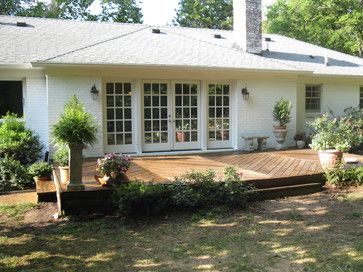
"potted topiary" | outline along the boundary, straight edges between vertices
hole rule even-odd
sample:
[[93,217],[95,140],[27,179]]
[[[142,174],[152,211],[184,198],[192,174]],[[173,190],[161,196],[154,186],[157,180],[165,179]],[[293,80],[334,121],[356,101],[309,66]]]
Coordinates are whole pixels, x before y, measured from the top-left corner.
[[306,137],[305,138],[305,133],[296,133],[294,137],[294,139],[296,142],[296,146],[298,149],[302,149],[304,148],[306,143],[305,141]]
[[34,179],[37,187],[41,186],[41,183],[52,181],[51,180],[52,167],[47,163],[45,162],[38,162],[31,165],[28,170],[29,173]]
[[330,169],[338,166],[342,163],[343,152],[347,152],[353,145],[356,145],[360,138],[360,133],[352,125],[350,119],[346,117],[336,117],[326,113],[312,122],[308,123],[314,130],[310,147],[314,150],[319,151],[319,158],[321,165],[324,169]]
[[284,148],[283,143],[285,142],[287,134],[287,125],[291,120],[291,111],[292,107],[291,102],[283,98],[281,98],[275,105],[273,111],[273,118],[277,123],[277,125],[274,125],[274,131],[275,138],[278,144],[276,149],[282,149]]
[[130,157],[128,156],[118,155],[113,153],[109,153],[104,158],[98,159],[97,166],[97,172],[105,176],[95,176],[96,180],[103,186],[108,185],[119,185],[123,183],[128,182],[129,180],[125,173],[127,172],[130,166]]
[[73,95],[70,100],[65,106],[64,112],[60,117],[57,123],[52,128],[52,137],[56,144],[65,145],[69,148],[69,183],[67,186],[67,190],[84,190],[84,185],[82,182],[82,171],[83,161],[82,150],[88,145],[92,145],[97,141],[96,134],[98,129],[93,116],[85,110],[83,104],[79,101],[75,95]]
[[70,183],[69,182],[69,149],[65,146],[61,146],[54,154],[53,158],[55,163],[59,166],[58,167],[60,173],[60,177],[61,183],[66,184]]

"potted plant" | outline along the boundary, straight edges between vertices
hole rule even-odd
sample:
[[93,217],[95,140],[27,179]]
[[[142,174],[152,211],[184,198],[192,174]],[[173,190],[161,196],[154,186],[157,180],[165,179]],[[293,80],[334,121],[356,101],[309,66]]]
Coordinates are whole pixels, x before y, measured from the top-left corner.
[[314,130],[310,147],[314,150],[319,151],[319,158],[321,165],[324,169],[330,169],[338,166],[342,163],[343,152],[347,152],[352,146],[356,145],[360,138],[359,132],[352,125],[350,119],[346,117],[336,117],[326,113],[312,122],[308,123]]
[[283,98],[281,98],[275,105],[273,111],[273,118],[277,123],[277,125],[274,125],[274,131],[275,138],[278,144],[276,149],[282,149],[284,148],[283,143],[285,142],[287,134],[287,125],[291,120],[291,111],[292,107],[291,102]]
[[69,149],[65,146],[61,146],[54,154],[53,158],[55,163],[59,166],[58,167],[60,173],[60,177],[61,183],[66,184],[70,183],[69,182]]
[[189,123],[185,123],[184,125],[181,125],[176,128],[176,134],[177,142],[184,142],[186,140],[185,137],[185,131],[187,131],[191,128],[190,127]]
[[304,148],[306,143],[305,141],[306,137],[305,138],[305,133],[296,133],[294,137],[294,139],[296,142],[296,146],[298,149],[302,149]]
[[29,167],[28,171],[31,176],[33,176],[34,179],[37,187],[42,185],[40,184],[42,183],[51,181],[51,179],[52,168],[48,163],[44,162],[36,162]]
[[130,157],[128,156],[118,155],[113,153],[109,153],[104,158],[98,159],[97,166],[97,171],[105,177],[95,176],[96,180],[100,182],[102,186],[103,185],[119,185],[123,183],[128,182],[129,180],[125,173],[127,172],[130,166]]
[[65,145],[69,148],[69,183],[67,186],[67,190],[84,190],[84,185],[82,182],[82,171],[83,161],[82,150],[88,145],[92,145],[97,141],[96,134],[98,130],[95,120],[92,114],[88,113],[81,102],[80,102],[74,94],[65,106],[64,111],[61,115],[58,121],[52,128],[52,137],[56,144]]

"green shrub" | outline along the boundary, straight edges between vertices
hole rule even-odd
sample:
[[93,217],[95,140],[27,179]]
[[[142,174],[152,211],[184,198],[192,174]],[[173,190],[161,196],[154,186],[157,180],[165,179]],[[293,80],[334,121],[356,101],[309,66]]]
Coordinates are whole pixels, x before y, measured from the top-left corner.
[[273,111],[273,116],[274,120],[278,122],[280,126],[286,126],[291,120],[291,111],[292,107],[291,102],[283,98],[281,98],[275,105]]
[[74,94],[70,100],[65,106],[64,111],[60,116],[59,120],[53,127],[52,132],[52,136],[57,144],[68,145],[72,144],[85,146],[89,144],[92,145],[97,141],[96,134],[98,129],[94,118],[92,114],[88,113],[83,105],[77,98]]
[[359,167],[357,168],[354,167],[346,169],[342,168],[328,170],[325,173],[325,175],[327,182],[333,185],[340,187],[354,185],[363,185],[363,167]]
[[16,160],[20,161],[21,164],[25,165],[30,164],[34,162],[39,159],[43,147],[39,140],[39,137],[30,130],[25,127],[25,122],[19,120],[16,114],[7,114],[4,118],[3,122],[0,126],[0,158],[12,157]]
[[57,163],[59,166],[64,167],[68,166],[69,162],[69,148],[65,146],[61,146],[61,147],[57,149],[57,150],[54,154],[53,158],[55,163]]
[[135,182],[119,186],[116,190],[114,196],[114,202],[121,213],[128,214],[146,214],[148,215],[161,213],[167,211],[182,209],[187,209],[191,210],[204,207],[212,207],[218,205],[225,205],[230,207],[241,206],[245,205],[251,188],[247,184],[240,180],[240,176],[234,168],[229,167],[225,169],[225,181],[215,181],[215,174],[212,170],[202,171],[192,171],[176,178],[174,184],[147,184]]
[[29,174],[33,177],[42,177],[49,178],[51,177],[52,169],[52,168],[48,163],[44,162],[38,162],[31,165],[28,170]]
[[12,158],[4,157],[6,158],[0,159],[0,191],[7,190],[11,190],[24,189],[34,187],[34,182],[32,178],[28,173],[26,168],[18,161]]
[[344,112],[347,118],[346,118],[352,128],[352,130],[356,132],[358,138],[356,142],[354,143],[349,151],[350,152],[352,153],[363,154],[363,109],[355,108],[350,107],[352,108],[346,108]]

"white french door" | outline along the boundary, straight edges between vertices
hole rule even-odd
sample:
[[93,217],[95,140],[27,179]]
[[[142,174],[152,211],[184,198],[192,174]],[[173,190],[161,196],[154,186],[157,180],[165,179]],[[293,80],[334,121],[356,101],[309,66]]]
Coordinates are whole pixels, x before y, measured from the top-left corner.
[[200,115],[199,111],[200,105],[199,99],[200,95],[199,86],[196,82],[180,82],[158,81],[145,81],[143,84],[143,151],[164,151],[177,150],[200,149],[200,136],[199,132],[200,122]]

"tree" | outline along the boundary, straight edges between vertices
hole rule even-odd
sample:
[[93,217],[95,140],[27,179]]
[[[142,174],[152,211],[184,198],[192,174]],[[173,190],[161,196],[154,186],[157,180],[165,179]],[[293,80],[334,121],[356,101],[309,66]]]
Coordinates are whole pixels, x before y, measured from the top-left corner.
[[232,29],[232,19],[233,11],[232,0],[180,0],[179,5],[176,16],[173,21],[174,25],[177,25],[185,27],[203,28],[220,29]]
[[102,0],[101,4],[102,12],[98,15],[94,15],[90,13],[90,7],[95,0],[53,0],[49,2],[36,0],[1,0],[0,5],[0,14],[34,17],[55,18],[80,20],[103,21],[128,22],[129,23],[142,23],[142,16],[141,9],[138,5],[135,0]]
[[280,34],[343,52],[360,56],[363,56],[363,0],[279,0],[269,8],[267,14],[267,20],[264,27],[267,32]]
[[141,9],[138,4],[135,0],[103,0],[101,4],[102,8],[102,11],[99,17],[100,21],[112,21],[116,22],[135,23],[143,23]]

